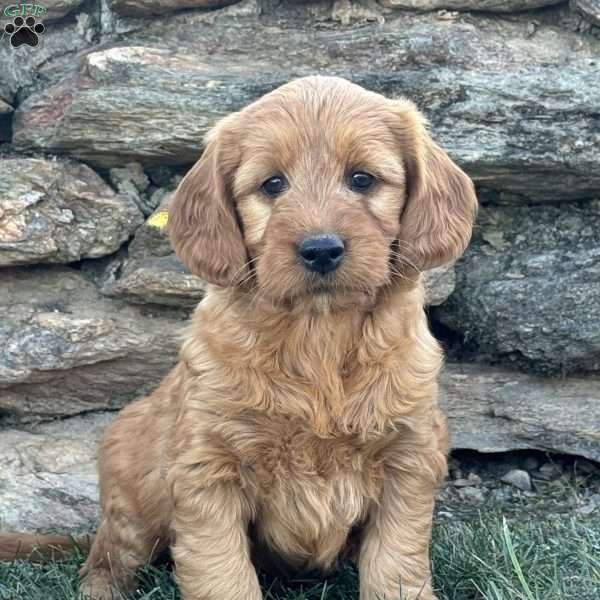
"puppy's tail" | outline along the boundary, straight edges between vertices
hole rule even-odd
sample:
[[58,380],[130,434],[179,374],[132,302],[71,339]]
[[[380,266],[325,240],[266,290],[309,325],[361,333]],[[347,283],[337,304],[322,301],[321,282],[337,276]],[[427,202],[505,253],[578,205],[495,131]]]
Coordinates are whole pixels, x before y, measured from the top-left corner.
[[17,559],[26,559],[33,562],[43,563],[68,557],[77,550],[84,554],[88,553],[92,540],[92,536],[85,536],[78,538],[74,538],[67,536],[17,533],[0,533],[0,561],[11,561]]

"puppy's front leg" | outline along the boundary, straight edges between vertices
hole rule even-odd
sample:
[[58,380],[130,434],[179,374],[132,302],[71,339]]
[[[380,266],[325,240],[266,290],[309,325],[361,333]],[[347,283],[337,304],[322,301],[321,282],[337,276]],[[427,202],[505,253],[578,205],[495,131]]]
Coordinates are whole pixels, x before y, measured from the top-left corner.
[[175,544],[173,550],[177,578],[184,600],[261,600],[262,596],[256,572],[251,561],[247,529],[250,516],[250,510],[243,496],[234,484],[219,483],[200,490],[194,490],[192,486],[178,486],[174,508]]
[[446,460],[444,454],[436,450],[431,455],[400,457],[388,470],[380,503],[372,508],[361,545],[359,558],[360,600],[437,600],[432,590],[429,559],[429,545],[436,488],[446,470]]

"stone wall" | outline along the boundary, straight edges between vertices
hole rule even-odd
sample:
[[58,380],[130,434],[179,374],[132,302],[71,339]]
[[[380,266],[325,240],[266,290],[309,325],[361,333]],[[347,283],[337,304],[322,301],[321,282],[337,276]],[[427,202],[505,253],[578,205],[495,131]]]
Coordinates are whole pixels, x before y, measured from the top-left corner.
[[177,333],[205,287],[177,261],[158,223],[174,187],[201,152],[200,137],[215,120],[291,78],[313,73],[340,75],[387,95],[412,97],[430,119],[433,134],[477,183],[482,207],[472,246],[458,265],[427,273],[431,323],[448,348],[450,359],[443,377],[443,401],[450,418],[455,447],[491,452],[525,447],[600,458],[600,2],[547,0],[379,0],[316,2],[259,0],[45,0],[44,30],[38,45],[12,48],[7,33],[0,44],[0,530],[85,530],[93,524],[97,508],[95,462],[97,439],[115,410],[153,388],[176,359]]

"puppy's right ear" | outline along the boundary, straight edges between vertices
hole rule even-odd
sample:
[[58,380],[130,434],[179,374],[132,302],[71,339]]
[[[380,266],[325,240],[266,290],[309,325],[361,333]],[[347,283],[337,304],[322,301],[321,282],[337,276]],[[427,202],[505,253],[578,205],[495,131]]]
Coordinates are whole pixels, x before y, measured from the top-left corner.
[[234,138],[229,132],[235,120],[235,114],[223,120],[207,135],[205,149],[200,159],[187,174],[178,187],[170,203],[168,225],[171,243],[177,255],[191,272],[216,285],[223,286],[233,285],[234,280],[242,280],[247,259],[247,253],[234,205],[231,190],[231,178],[238,164],[238,153]]

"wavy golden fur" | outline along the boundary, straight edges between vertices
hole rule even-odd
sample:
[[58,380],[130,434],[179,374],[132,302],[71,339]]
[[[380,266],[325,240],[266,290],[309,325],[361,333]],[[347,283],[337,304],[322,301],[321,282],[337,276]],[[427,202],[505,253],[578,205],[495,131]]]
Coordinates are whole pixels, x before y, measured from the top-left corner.
[[[82,589],[94,599],[108,599],[114,590],[130,588],[135,568],[170,545],[184,600],[260,600],[256,566],[329,569],[343,555],[358,561],[361,600],[414,598],[433,600],[428,551],[435,492],[446,471],[447,430],[437,406],[437,379],[443,357],[424,316],[420,271],[458,258],[468,243],[477,204],[472,182],[431,139],[420,114],[409,100],[390,100],[338,78],[311,77],[290,82],[220,122],[208,136],[204,154],[181,183],[170,206],[170,236],[176,252],[189,268],[212,284],[186,329],[179,362],[155,393],[125,408],[106,432],[100,458],[102,520],[83,573]],[[315,232],[336,233],[346,242],[342,266],[326,276],[309,272],[298,262],[297,245],[304,236]],[[376,176],[373,188],[361,193],[348,187],[348,174],[357,169]],[[260,185],[275,174],[284,175],[289,185],[277,199],[267,198]]]

